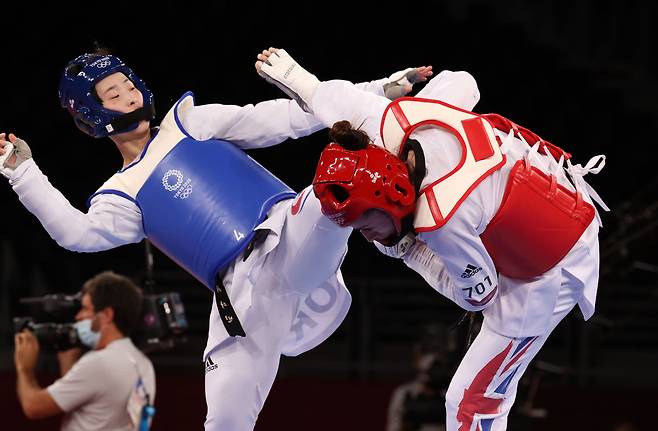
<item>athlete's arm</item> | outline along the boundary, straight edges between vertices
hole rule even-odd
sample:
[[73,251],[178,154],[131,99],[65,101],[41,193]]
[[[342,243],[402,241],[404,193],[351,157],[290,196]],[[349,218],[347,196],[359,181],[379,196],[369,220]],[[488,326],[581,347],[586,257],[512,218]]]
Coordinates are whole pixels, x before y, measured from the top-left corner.
[[[185,129],[199,141],[213,138],[227,140],[243,148],[261,148],[278,144],[289,138],[296,139],[313,133],[325,127],[323,123],[319,121],[312,115],[304,111],[295,100],[278,99],[261,102],[255,105],[250,104],[245,106],[214,104],[197,106],[191,109],[182,121]],[[414,83],[425,81],[432,75],[432,67],[409,68],[395,73],[389,77],[353,85],[359,90],[379,96],[395,98],[407,94],[412,88]]]
[[144,236],[142,225],[141,213],[135,204],[121,197],[113,195],[99,195],[93,199],[88,212],[84,213],[73,207],[65,197],[52,185],[33,160],[29,159],[12,172],[9,179],[14,190],[25,207],[37,217],[50,236],[61,246],[71,251],[91,252],[109,249],[125,244],[139,242]]
[[[220,139],[226,140],[246,149],[267,147],[279,144],[290,138],[295,139],[309,135],[326,127],[323,123],[319,121],[312,115],[302,110],[295,100],[285,99],[276,99],[243,106],[232,105],[212,104],[196,106],[189,111],[183,120],[183,127],[197,140]],[[358,84],[354,86],[367,94],[384,95],[384,84],[388,79],[383,79]]]
[[243,148],[261,148],[276,145],[290,138],[296,139],[313,133],[325,127],[312,116],[303,111],[296,102],[286,99],[276,99],[243,106],[232,105],[212,104],[196,106],[189,111],[183,120],[183,127],[197,140],[220,139],[229,141]]
[[[302,67],[284,50],[261,54],[256,65],[258,72],[267,80],[298,100],[312,112],[318,120],[328,127],[341,120],[347,120],[354,126],[367,133],[376,144],[382,145],[379,136],[380,123],[384,111],[390,102],[387,98],[371,93],[364,92],[349,82],[338,80],[322,82]],[[426,95],[438,98],[444,98],[465,108],[471,108],[474,104],[473,99],[480,98],[475,81],[468,73],[444,71],[431,81]],[[465,92],[469,94],[461,100],[454,96]],[[431,71],[425,71],[428,77]]]
[[406,265],[423,277],[428,284],[438,292],[461,307],[464,307],[463,301],[460,301],[461,297],[455,285],[448,274],[444,263],[439,256],[422,241],[417,239],[410,251],[402,258]]
[[[424,278],[426,282],[438,292],[461,307],[468,310],[478,310],[486,307],[490,300],[479,304],[468,293],[468,288],[461,287],[459,282],[453,282],[453,278],[440,255],[412,233],[408,233],[395,245],[390,247],[384,246],[377,242],[373,242],[379,251],[390,257],[402,259],[406,265]],[[478,273],[477,267],[473,266],[472,270],[463,271],[457,276],[467,276],[471,278]],[[494,299],[495,293],[489,298]],[[477,258],[472,261],[479,261]]]
[[[366,132],[377,145],[381,145],[380,131],[381,121],[384,111],[391,101],[383,97],[361,91],[346,81],[335,80],[320,83],[314,93],[311,104],[311,108],[318,119],[328,126],[340,120],[348,120],[354,126]],[[463,109],[472,109],[479,99],[479,92],[474,78],[468,72],[454,72],[445,70],[429,82],[424,89],[418,93],[418,97],[430,98],[445,101]]]
[[484,246],[476,229],[480,222],[480,213],[475,205],[463,204],[448,222],[440,228],[433,231],[420,233],[419,237],[440,259],[442,269],[433,271],[446,283],[449,279],[451,297],[446,295],[463,308],[470,311],[477,311],[482,310],[492,304],[498,293],[497,271],[491,258]]
[[480,98],[480,93],[475,79],[470,73],[463,71],[451,71],[445,70],[429,81],[427,85],[419,91],[416,97],[443,101],[444,102],[465,110],[472,110],[478,102]]

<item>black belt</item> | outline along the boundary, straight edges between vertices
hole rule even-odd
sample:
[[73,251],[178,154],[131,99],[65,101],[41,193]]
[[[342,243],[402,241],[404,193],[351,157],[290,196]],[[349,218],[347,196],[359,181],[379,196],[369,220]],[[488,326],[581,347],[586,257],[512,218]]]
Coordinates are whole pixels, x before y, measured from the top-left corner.
[[[215,295],[216,303],[220,318],[228,334],[233,337],[238,336],[245,337],[246,334],[231,303],[229,296],[223,284],[224,270],[217,275],[215,282]],[[243,261],[246,261],[256,246],[266,237],[270,231],[264,230],[257,230],[254,236],[245,249],[243,256]]]
[[245,337],[246,334],[231,303],[226,290],[223,285],[223,277],[218,274],[215,285],[215,295],[216,303],[220,318],[228,334],[233,337],[238,336]]

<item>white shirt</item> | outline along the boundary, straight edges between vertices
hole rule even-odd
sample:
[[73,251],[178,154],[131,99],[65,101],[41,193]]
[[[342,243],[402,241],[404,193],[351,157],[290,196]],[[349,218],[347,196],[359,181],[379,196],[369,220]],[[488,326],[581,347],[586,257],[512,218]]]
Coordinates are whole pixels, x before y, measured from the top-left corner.
[[112,342],[102,349],[90,351],[83,355],[63,377],[55,381],[47,390],[61,409],[66,412],[62,425],[62,431],[74,431],[113,430],[122,431],[135,430],[127,411],[128,400],[137,381],[141,378],[153,404],[155,396],[155,373],[151,361],[140,351],[136,348],[130,339],[126,337]]

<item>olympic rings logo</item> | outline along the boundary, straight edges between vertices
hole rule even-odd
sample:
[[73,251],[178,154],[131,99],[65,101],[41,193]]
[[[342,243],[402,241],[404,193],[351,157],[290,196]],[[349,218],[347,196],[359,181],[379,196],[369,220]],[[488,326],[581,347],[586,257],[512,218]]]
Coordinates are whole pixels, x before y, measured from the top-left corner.
[[98,62],[96,65],[97,68],[104,68],[110,65],[110,61],[108,60],[105,60]]
[[[164,188],[168,191],[172,191],[176,190],[180,187],[183,182],[183,174],[178,170],[169,170],[163,177],[162,181]],[[172,185],[169,182],[170,177],[176,176],[176,183]]]
[[[184,181],[184,176],[182,172],[178,170],[173,169],[166,172],[162,179],[162,182],[164,189],[170,192],[175,192],[174,198],[187,199],[191,194],[193,190],[191,177]],[[175,183],[171,184],[170,181],[171,177],[175,177]]]
[[191,185],[186,186],[184,189],[180,194],[179,196],[181,199],[185,199],[189,197],[193,190]]

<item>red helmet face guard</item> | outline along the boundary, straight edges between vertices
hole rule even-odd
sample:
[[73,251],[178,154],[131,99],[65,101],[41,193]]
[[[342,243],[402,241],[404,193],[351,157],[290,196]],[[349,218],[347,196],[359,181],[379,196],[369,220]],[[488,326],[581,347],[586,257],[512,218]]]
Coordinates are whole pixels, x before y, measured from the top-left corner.
[[355,151],[348,150],[335,143],[331,143],[322,151],[313,182],[314,192],[320,201],[323,214],[340,226],[349,226],[370,209],[380,209],[391,217],[395,225],[397,233],[401,232],[402,219],[411,214],[415,209],[416,192],[409,178],[407,165],[385,149],[369,144],[367,148]]

